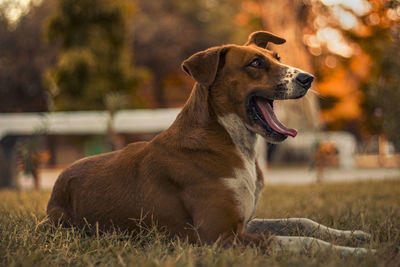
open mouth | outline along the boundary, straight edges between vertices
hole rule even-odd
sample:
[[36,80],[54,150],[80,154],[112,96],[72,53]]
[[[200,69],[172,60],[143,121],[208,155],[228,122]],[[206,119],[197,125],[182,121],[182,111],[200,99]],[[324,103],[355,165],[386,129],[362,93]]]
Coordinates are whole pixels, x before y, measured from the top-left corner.
[[274,112],[273,104],[273,100],[258,96],[254,95],[250,95],[249,97],[247,109],[250,120],[254,123],[256,123],[263,127],[267,134],[269,136],[275,139],[280,140],[278,139],[284,140],[288,136],[295,137],[297,134],[297,130],[289,128],[283,125],[277,118]]

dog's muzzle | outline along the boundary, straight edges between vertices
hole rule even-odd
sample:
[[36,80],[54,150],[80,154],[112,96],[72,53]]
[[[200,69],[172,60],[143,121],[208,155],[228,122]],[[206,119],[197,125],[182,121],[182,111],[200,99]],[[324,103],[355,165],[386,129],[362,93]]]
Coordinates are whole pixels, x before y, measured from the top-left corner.
[[307,73],[300,73],[296,76],[295,81],[296,83],[305,89],[309,90],[308,89],[311,87],[312,81],[313,83],[314,78],[313,76]]
[[277,142],[283,141],[285,139],[289,136],[295,137],[297,133],[296,129],[289,128],[280,122],[275,114],[273,102],[278,99],[282,100],[287,99],[296,99],[305,95],[310,87],[314,79],[312,75],[292,67],[285,68],[284,76],[280,83],[276,85],[274,92],[268,97],[261,91],[250,93],[247,99],[247,105],[246,107],[249,120],[252,125],[257,124],[262,127],[264,131],[264,135]]

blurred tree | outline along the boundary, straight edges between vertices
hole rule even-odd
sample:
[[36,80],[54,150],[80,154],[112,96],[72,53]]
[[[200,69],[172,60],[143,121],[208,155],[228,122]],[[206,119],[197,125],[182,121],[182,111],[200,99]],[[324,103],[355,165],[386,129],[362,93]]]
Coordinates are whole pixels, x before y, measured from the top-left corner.
[[[374,6],[370,13],[362,18],[363,23],[368,26],[368,34],[360,35],[349,31],[348,35],[353,41],[357,42],[360,46],[371,58],[372,65],[370,66],[368,79],[361,80],[361,88],[365,95],[362,102],[362,107],[364,111],[364,116],[363,120],[369,133],[376,134],[386,133],[388,137],[395,145],[397,150],[400,151],[400,119],[399,121],[400,108],[400,26],[398,22],[400,19],[400,1],[388,1]],[[373,18],[377,18],[378,22],[372,23]]]
[[[295,0],[286,0],[274,1],[260,0],[262,11],[261,15],[263,20],[264,28],[286,39],[286,43],[282,45],[275,45],[271,47],[281,56],[281,61],[286,64],[300,68],[310,73],[314,73],[314,68],[312,59],[312,55],[308,52],[303,40],[303,36],[311,31],[310,26],[313,16],[311,12],[311,1]],[[311,131],[316,130],[320,127],[320,123],[318,115],[319,108],[316,96],[313,92],[309,92],[306,96],[300,99],[287,101],[277,102],[278,112],[281,120],[290,126],[303,131]],[[315,90],[315,82],[313,87]]]
[[46,111],[48,107],[49,96],[42,83],[42,77],[47,67],[55,61],[55,50],[42,41],[42,37],[41,26],[47,16],[54,8],[54,1],[50,0],[45,0],[39,5],[33,5],[32,3],[27,12],[17,19],[11,21],[6,12],[13,3],[12,1],[5,1],[1,3],[0,10],[0,112],[29,112]]
[[400,125],[398,121],[400,92],[399,88],[400,80],[399,68],[400,64],[400,24],[400,0],[368,0],[349,1],[339,0],[337,1],[314,1],[313,6],[314,19],[312,23],[315,33],[304,36],[305,41],[314,57],[321,83],[319,85],[320,92],[324,95],[321,102],[323,107],[322,116],[330,129],[339,130],[348,130],[360,137],[366,138],[372,134],[388,134],[389,138],[400,151]]
[[[42,78],[47,67],[55,62],[55,50],[42,40],[42,25],[48,15],[55,7],[55,1],[51,0],[33,1],[22,6],[22,2],[9,0],[0,2],[0,112],[40,112],[47,111],[51,101],[47,91],[42,83]],[[20,137],[10,135],[3,137],[0,141],[0,187],[16,187],[17,163],[17,155],[15,147]]]
[[33,186],[34,190],[39,191],[40,189],[40,181],[39,166],[41,162],[40,155],[37,150],[36,135],[34,137],[21,141],[17,145],[17,154],[19,169],[23,171],[23,173],[27,175],[31,175],[33,180]]
[[121,109],[125,107],[126,103],[126,101],[125,97],[118,92],[111,92],[104,96],[104,103],[109,116],[107,126],[107,131],[108,139],[111,151],[112,150],[120,149],[124,146],[119,146],[118,142],[120,138],[116,132],[115,133],[114,125],[114,121],[116,112]]
[[120,91],[128,97],[129,107],[133,107],[137,102],[135,91],[145,76],[144,70],[131,67],[131,60],[129,30],[129,19],[135,11],[135,7],[131,1],[125,0],[60,0],[57,13],[50,20],[47,26],[47,35],[50,41],[57,42],[60,48],[59,60],[57,66],[50,70],[47,75],[48,87],[54,96],[57,109],[64,110],[78,110],[101,109],[105,108],[103,100],[104,96],[111,92]]
[[362,93],[359,89],[361,80],[368,78],[368,69],[371,62],[368,55],[360,49],[356,43],[351,43],[344,32],[356,28],[357,17],[364,15],[368,10],[369,3],[365,0],[349,1],[342,0],[334,1],[318,1],[312,0],[312,6],[313,20],[309,22],[309,27],[313,30],[303,36],[303,40],[307,47],[308,51],[314,56],[313,60],[316,67],[315,72],[318,79],[318,90],[321,95],[319,99],[321,110],[320,115],[326,130],[343,130],[350,131],[358,137],[360,137],[360,128],[362,111],[360,107],[361,103]]
[[229,43],[244,43],[252,30],[259,29],[260,23],[254,23],[238,24],[236,17],[241,8],[241,0],[163,0],[156,1],[138,0],[139,11],[135,19],[134,41],[135,63],[139,65],[143,65],[150,69],[154,75],[153,88],[153,93],[155,100],[154,106],[161,107],[182,105],[190,93],[192,81],[180,69],[181,62],[192,54],[211,46]]

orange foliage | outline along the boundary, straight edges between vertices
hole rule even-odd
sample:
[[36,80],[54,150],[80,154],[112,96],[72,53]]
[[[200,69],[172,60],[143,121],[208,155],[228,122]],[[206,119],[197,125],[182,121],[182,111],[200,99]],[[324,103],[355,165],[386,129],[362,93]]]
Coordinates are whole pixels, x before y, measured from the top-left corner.
[[239,26],[243,26],[249,24],[250,19],[255,16],[260,17],[262,12],[262,8],[261,5],[253,0],[243,0],[240,5],[241,5],[241,12],[236,15],[235,18],[235,23]]
[[341,65],[332,71],[327,69],[324,71],[332,73],[325,74],[326,78],[318,84],[318,90],[322,97],[327,96],[332,96],[339,99],[331,109],[322,110],[321,115],[322,120],[328,123],[340,120],[350,120],[359,118],[362,112],[360,105],[363,95],[359,88],[360,82],[363,80],[368,78],[369,71],[371,64],[371,58],[365,53],[359,51],[355,56],[351,58],[348,66]]

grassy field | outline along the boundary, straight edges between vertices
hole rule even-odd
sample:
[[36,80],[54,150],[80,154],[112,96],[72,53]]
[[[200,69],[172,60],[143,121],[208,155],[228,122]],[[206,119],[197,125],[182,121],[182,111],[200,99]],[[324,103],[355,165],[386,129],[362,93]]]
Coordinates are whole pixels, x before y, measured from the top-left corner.
[[50,193],[0,191],[0,266],[16,266],[92,265],[139,266],[400,266],[400,180],[350,183],[298,186],[269,186],[265,188],[257,212],[257,217],[273,218],[294,217],[306,217],[337,229],[360,229],[373,234],[373,239],[363,247],[377,248],[377,253],[363,258],[349,257],[341,259],[334,253],[326,255],[319,254],[312,256],[283,254],[265,255],[255,248],[236,248],[224,249],[213,246],[196,247],[179,240],[167,240],[163,234],[154,230],[139,236],[132,236],[121,233],[112,233],[89,236],[77,229],[54,229],[46,223],[45,209]]

